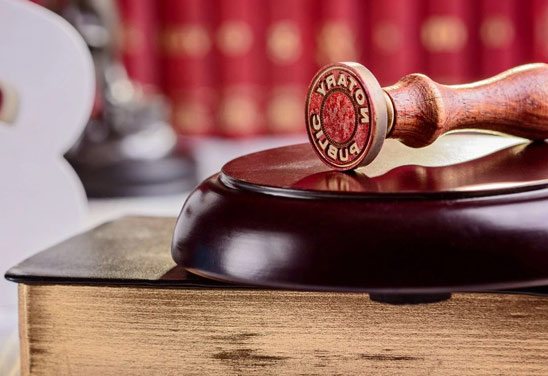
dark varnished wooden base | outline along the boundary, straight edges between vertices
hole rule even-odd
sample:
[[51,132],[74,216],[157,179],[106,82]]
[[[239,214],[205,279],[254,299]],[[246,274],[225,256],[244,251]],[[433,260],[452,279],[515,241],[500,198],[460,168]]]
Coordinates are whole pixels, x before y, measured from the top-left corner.
[[172,254],[176,262],[195,274],[219,280],[272,287],[335,291],[363,291],[384,299],[401,301],[401,295],[440,299],[452,292],[498,290],[548,285],[548,145],[543,143],[508,147],[474,160],[437,167],[403,165],[377,175],[360,171],[350,174],[330,172],[315,157],[309,145],[299,145],[262,152],[237,159],[224,166],[222,172],[206,180],[190,195],[181,212],[174,235]]

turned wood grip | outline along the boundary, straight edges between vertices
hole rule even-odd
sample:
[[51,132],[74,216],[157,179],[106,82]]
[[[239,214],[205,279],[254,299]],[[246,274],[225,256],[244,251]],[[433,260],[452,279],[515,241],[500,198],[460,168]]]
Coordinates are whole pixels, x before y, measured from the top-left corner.
[[440,135],[449,131],[461,129],[481,129],[505,133],[520,137],[536,140],[548,138],[548,64],[537,63],[525,65],[514,68],[488,79],[470,84],[462,85],[442,85],[421,74],[412,74],[404,77],[394,85],[384,89],[392,101],[394,108],[394,121],[392,129],[388,137],[398,139],[405,144],[412,147],[426,146],[436,140]]

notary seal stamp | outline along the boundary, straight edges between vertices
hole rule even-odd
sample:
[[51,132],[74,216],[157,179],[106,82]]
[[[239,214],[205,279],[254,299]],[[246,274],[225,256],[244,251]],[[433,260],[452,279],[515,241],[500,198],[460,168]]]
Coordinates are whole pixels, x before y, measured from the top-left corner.
[[[379,112],[372,95],[383,96],[382,91],[374,78],[363,66],[353,63],[338,63],[324,67],[319,71],[313,79],[308,90],[305,107],[307,132],[311,143],[323,162],[332,168],[339,170],[348,170],[369,162],[371,154],[376,157],[386,133],[386,124],[383,132],[379,128],[377,123]],[[368,82],[370,75],[374,82]],[[383,137],[379,144],[379,136]]]

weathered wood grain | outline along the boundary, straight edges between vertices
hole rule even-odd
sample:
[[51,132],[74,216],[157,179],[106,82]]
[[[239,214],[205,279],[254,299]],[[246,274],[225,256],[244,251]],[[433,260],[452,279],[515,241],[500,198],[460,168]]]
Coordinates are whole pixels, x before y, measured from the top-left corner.
[[366,294],[214,289],[186,289],[52,285],[30,285],[20,284],[22,375],[196,375],[200,374],[225,375],[316,375],[548,375],[548,299],[534,296],[491,294],[455,294],[451,300],[429,305],[395,306],[372,302]]

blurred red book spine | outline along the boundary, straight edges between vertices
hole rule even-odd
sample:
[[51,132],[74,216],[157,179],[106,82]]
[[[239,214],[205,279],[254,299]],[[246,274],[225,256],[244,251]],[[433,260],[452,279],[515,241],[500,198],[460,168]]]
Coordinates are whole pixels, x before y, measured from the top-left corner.
[[483,0],[481,3],[481,21],[479,31],[481,46],[482,77],[488,77],[501,72],[514,66],[525,62],[530,59],[531,49],[531,31],[530,22],[526,21],[530,2],[517,2],[513,0]]
[[215,39],[218,58],[220,100],[217,114],[218,134],[229,137],[237,137],[261,134],[266,132],[266,120],[264,114],[264,110],[266,94],[266,51],[264,42],[266,23],[266,16],[265,3],[252,0],[240,0],[226,1],[220,0],[215,4],[218,10]]
[[326,0],[315,1],[311,13],[317,13],[316,17],[316,51],[314,55],[316,63],[321,66],[331,63],[346,61],[359,61],[366,49],[365,42],[362,31],[367,28],[368,22],[367,17],[362,13],[363,9],[363,3],[358,0],[340,0],[338,1]]
[[370,22],[369,43],[370,49],[369,58],[365,59],[367,66],[374,74],[383,86],[393,84],[406,74],[420,72],[423,68],[423,55],[419,37],[420,18],[424,13],[425,1],[389,0],[373,0],[368,2],[369,6],[364,13],[369,15]]
[[533,60],[541,62],[548,62],[548,0],[533,0],[531,6],[531,15],[528,19],[532,19],[533,31],[533,53]]
[[426,51],[427,71],[433,79],[441,83],[447,84],[467,82],[478,78],[479,74],[479,48],[477,34],[479,15],[479,2],[472,0],[428,0],[426,12],[421,28],[421,41]]
[[309,0],[298,1],[290,0],[269,0],[269,21],[266,33],[266,46],[267,50],[269,86],[266,104],[266,113],[268,128],[268,132],[274,134],[304,132],[303,102],[305,97],[307,86],[307,79],[315,73],[315,66],[311,57],[314,52],[314,39],[310,29],[313,18],[312,14],[314,3]]
[[117,0],[120,15],[121,25],[120,35],[121,57],[130,77],[135,80],[143,84],[158,87],[159,83],[158,70],[158,47],[157,43],[158,39],[158,24],[157,3],[150,0],[135,1],[129,0]]
[[212,0],[164,0],[155,3],[159,6],[160,19],[162,27],[159,40],[161,68],[161,79],[163,90],[170,99],[172,104],[172,121],[177,132],[188,135],[210,135],[216,132],[215,112],[217,101],[216,85],[217,81],[213,48],[214,4]]

